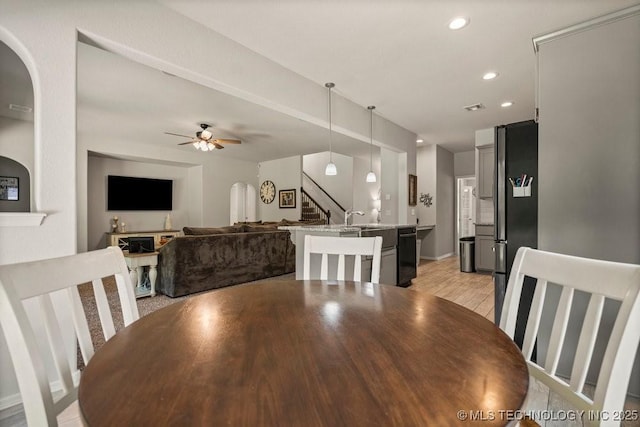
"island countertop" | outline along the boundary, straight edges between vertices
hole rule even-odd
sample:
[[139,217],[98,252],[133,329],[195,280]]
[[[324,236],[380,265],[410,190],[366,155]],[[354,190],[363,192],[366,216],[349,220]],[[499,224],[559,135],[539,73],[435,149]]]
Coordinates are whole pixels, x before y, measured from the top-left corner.
[[325,232],[329,232],[333,233],[338,232],[359,232],[362,228],[355,226],[349,226],[334,224],[328,225],[304,225],[278,226],[278,230],[283,230],[296,231],[300,230],[304,231]]
[[370,223],[366,224],[355,224],[346,226],[338,224],[322,225],[302,225],[280,226],[277,228],[281,230],[298,231],[298,230],[303,231],[326,232],[330,233],[341,232],[359,232],[362,228],[366,228],[370,229],[375,228],[383,229],[402,228],[414,226],[419,230],[429,230],[434,228],[434,225],[401,224],[387,224]]

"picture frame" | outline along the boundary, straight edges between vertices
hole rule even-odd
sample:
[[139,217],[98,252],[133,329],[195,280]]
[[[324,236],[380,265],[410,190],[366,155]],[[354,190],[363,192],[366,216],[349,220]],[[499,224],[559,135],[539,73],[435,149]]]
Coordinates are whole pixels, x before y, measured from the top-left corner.
[[14,177],[0,176],[0,201],[19,201],[19,177]]
[[416,206],[417,204],[417,176],[415,175],[409,174],[408,177],[408,204],[411,206]]
[[287,189],[285,190],[279,190],[279,208],[296,208],[296,189]]

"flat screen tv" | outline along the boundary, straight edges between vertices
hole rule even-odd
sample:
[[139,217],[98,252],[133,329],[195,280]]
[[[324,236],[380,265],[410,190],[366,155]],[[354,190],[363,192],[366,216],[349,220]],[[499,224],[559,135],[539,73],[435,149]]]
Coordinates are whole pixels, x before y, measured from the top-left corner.
[[109,175],[107,178],[107,210],[112,211],[172,211],[172,180]]

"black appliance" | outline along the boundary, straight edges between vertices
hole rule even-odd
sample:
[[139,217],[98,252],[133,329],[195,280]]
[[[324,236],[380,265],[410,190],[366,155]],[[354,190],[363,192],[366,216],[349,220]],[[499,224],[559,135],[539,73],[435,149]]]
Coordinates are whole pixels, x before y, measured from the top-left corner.
[[[495,293],[495,323],[499,323],[507,285],[511,269],[517,250],[523,246],[537,248],[538,198],[537,186],[538,180],[538,124],[532,120],[495,127],[495,153],[496,157],[494,191],[495,259],[494,287]],[[524,335],[524,328],[533,296],[534,286],[525,286],[517,319],[514,341],[521,346]]]
[[416,244],[417,234],[415,226],[401,226],[397,228],[398,237],[397,244],[397,286],[406,287],[411,286],[411,280],[417,276],[416,261]]
[[112,211],[116,210],[121,211],[172,211],[172,198],[173,180],[161,179],[108,175],[107,180],[107,210]]
[[154,252],[155,248],[154,237],[128,237],[128,249],[129,253],[150,253]]

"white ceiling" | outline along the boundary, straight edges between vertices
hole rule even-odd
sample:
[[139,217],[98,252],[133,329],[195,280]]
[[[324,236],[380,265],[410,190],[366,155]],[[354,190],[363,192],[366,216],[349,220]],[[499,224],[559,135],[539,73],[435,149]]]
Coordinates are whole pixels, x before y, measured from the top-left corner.
[[[532,46],[532,37],[639,3],[635,0],[363,0],[239,1],[163,0],[167,6],[301,75],[321,85],[328,81],[336,82],[335,92],[362,106],[376,105],[376,113],[419,135],[427,144],[437,143],[453,152],[472,150],[475,130],[533,118],[535,57]],[[78,58],[78,131],[81,136],[99,135],[151,144],[173,145],[184,140],[177,137],[163,135],[164,131],[190,135],[199,130],[197,124],[205,121],[214,126],[214,137],[242,138],[243,144],[216,151],[216,155],[259,161],[327,150],[327,131],[314,125],[166,74],[88,45],[80,44]],[[29,79],[23,64],[0,42],[0,115],[30,120],[33,115],[11,112],[6,108],[9,103],[34,106]],[[336,135],[335,145],[342,154],[368,156],[368,145],[344,136]],[[456,32],[447,29],[449,19],[461,15],[471,18],[470,26]],[[491,69],[500,73],[494,81],[482,81],[482,75]],[[482,102],[487,108],[468,113],[463,106]],[[506,99],[515,104],[506,110],[498,105]]]

